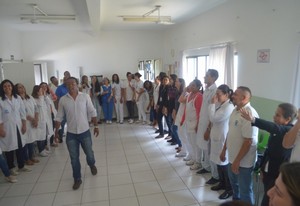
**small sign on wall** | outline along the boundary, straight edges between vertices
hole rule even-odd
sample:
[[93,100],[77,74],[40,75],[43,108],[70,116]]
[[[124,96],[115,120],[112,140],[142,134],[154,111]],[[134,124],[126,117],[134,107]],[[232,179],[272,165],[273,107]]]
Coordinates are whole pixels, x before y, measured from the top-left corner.
[[257,63],[270,63],[270,49],[259,49],[257,52]]

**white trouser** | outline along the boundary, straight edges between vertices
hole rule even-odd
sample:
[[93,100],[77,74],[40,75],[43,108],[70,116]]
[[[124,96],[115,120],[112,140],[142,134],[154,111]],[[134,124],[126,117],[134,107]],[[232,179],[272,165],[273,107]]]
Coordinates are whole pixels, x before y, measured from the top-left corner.
[[202,154],[201,163],[203,168],[207,170],[208,171],[212,170],[210,168],[210,160],[209,151],[207,150],[203,150],[203,148],[201,152]]
[[186,127],[184,123],[182,126],[178,126],[178,134],[180,139],[182,143],[182,146],[180,154],[181,153],[186,153],[188,156],[188,151],[191,150],[191,145],[190,145],[188,140],[187,139]]
[[187,137],[187,139],[189,142],[191,146],[191,151],[188,151],[192,159],[193,160],[197,162],[198,163],[200,163],[201,157],[201,151],[199,147],[196,143],[197,142],[196,139],[197,136],[195,130],[194,132],[188,131],[187,134],[188,139]]
[[123,103],[120,103],[120,101],[121,97],[116,97],[115,109],[116,113],[117,122],[123,122],[124,118]]
[[139,120],[147,121],[146,120],[146,114],[144,106],[144,101],[138,100],[140,101],[136,102],[138,110],[138,116]]
[[211,174],[214,179],[219,179],[219,176],[217,168],[217,164],[213,163],[215,162],[210,161],[210,164]]

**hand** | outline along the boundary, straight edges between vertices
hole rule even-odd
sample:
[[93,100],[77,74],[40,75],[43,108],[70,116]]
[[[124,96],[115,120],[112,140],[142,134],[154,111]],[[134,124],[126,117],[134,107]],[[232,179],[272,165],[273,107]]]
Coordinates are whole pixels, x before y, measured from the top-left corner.
[[6,133],[4,129],[2,128],[0,131],[0,137],[5,137],[6,135]]
[[117,101],[115,97],[114,99],[114,103],[117,103]]
[[242,117],[247,120],[250,121],[252,121],[253,117],[249,111],[244,108],[242,108],[238,111],[240,112]]
[[231,166],[231,169],[234,174],[239,174],[239,170],[240,162],[235,160],[234,161]]
[[99,128],[95,127],[94,130],[94,136],[97,137],[98,137],[99,133]]
[[210,130],[208,127],[204,134],[204,140],[208,141],[210,138]]
[[226,150],[223,149],[219,157],[222,162],[225,162],[226,158]]
[[25,134],[26,130],[26,123],[24,124],[22,124],[21,133],[24,134]]
[[218,101],[217,95],[216,94],[212,97],[211,102],[212,104],[216,104]]

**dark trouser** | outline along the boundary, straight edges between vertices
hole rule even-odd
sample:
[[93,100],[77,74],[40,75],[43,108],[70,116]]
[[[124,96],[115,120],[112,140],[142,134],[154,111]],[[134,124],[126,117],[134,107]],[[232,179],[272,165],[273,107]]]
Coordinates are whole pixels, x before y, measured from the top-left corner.
[[29,143],[25,145],[23,149],[23,156],[25,161],[27,161],[33,159],[34,151],[34,143]]
[[161,109],[160,109],[157,114],[157,118],[159,129],[159,134],[162,135],[164,134],[164,131],[162,123],[162,119],[164,116],[168,127],[169,134],[167,135],[172,136],[172,115],[168,113],[168,115],[166,116],[162,114]]
[[58,132],[59,136],[59,137],[62,141],[63,138],[64,130],[66,122],[66,118],[65,116],[61,122],[61,127]]
[[3,155],[1,153],[0,155],[0,168],[2,171],[5,177],[6,177],[10,176],[10,172],[6,161]]
[[42,141],[37,141],[37,145],[39,153],[41,153],[45,148],[46,144],[46,140],[40,140]]
[[17,161],[18,165],[19,170],[20,169],[24,167],[24,163],[23,150],[21,138],[18,128],[17,129],[17,133],[18,145],[18,149],[16,150],[11,151],[7,152],[4,152],[4,154],[6,158],[7,164],[9,169],[11,169],[15,167],[14,162],[14,152],[16,152]]
[[226,191],[231,191],[232,189],[228,175],[228,165],[217,165],[217,167],[219,178],[219,185],[220,183],[224,187]]
[[174,124],[173,126],[172,124],[172,131],[173,137],[172,135],[173,140],[177,143],[175,144],[178,144],[179,147],[182,147],[182,144],[180,138],[178,134],[178,126]]
[[272,177],[265,172],[263,172],[263,178],[264,190],[264,194],[261,204],[261,206],[268,206],[269,204],[269,197],[267,195],[267,191],[272,188],[275,184],[275,182],[276,178]]
[[134,102],[132,101],[126,101],[127,111],[128,109],[128,115],[129,119],[133,119],[134,117]]

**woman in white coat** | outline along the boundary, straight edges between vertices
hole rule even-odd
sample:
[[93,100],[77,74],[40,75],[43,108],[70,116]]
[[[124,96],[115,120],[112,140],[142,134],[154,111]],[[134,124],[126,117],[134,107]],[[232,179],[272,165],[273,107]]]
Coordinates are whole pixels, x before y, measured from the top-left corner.
[[226,190],[218,197],[221,199],[226,199],[232,196],[232,189],[228,177],[227,170],[228,160],[222,161],[220,160],[220,156],[221,152],[226,140],[226,136],[228,131],[229,125],[229,119],[234,107],[230,100],[231,96],[233,92],[227,85],[223,84],[218,87],[216,93],[213,97],[210,105],[209,103],[208,111],[210,122],[211,127],[209,127],[207,133],[208,133],[210,129],[210,139],[211,143],[210,148],[210,160],[212,164],[216,164],[219,177],[219,184],[210,188],[215,191],[222,190]]
[[39,120],[37,127],[38,130],[37,135],[37,143],[39,154],[39,155],[43,157],[47,157],[49,154],[45,148],[46,144],[46,138],[48,134],[49,131],[47,123],[48,116],[47,109],[47,104],[46,104],[44,96],[42,87],[36,85],[33,87],[32,96],[37,104],[37,108],[39,116],[38,118]]
[[6,158],[8,166],[12,175],[17,175],[18,171],[15,169],[14,160],[15,152],[16,154],[19,171],[32,171],[24,166],[25,164],[23,156],[23,147],[25,146],[26,140],[24,135],[26,131],[26,116],[25,107],[21,98],[17,95],[15,90],[14,85],[10,80],[5,80],[1,82],[0,89],[0,123],[3,123],[4,127],[4,130],[6,134],[4,138],[0,138],[0,146]]
[[39,162],[39,160],[35,159],[34,156],[34,142],[37,141],[37,133],[38,117],[37,106],[35,101],[33,97],[28,95],[25,88],[22,84],[19,83],[15,85],[15,86],[17,94],[21,97],[25,106],[26,116],[27,121],[26,122],[26,130],[27,128],[26,135],[26,144],[24,148],[23,154],[25,162],[25,164],[30,165],[32,165]]

